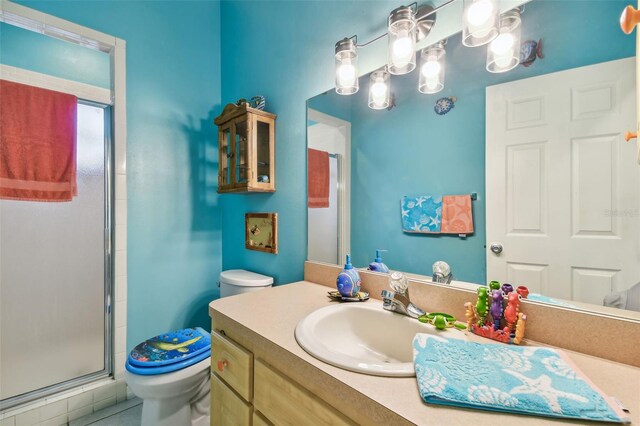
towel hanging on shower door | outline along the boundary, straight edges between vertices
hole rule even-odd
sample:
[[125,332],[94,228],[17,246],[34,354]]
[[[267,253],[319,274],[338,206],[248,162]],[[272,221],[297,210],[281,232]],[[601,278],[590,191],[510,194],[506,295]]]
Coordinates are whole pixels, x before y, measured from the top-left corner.
[[3,80],[0,81],[0,198],[18,200],[59,202],[72,200],[73,196],[77,195],[76,164],[77,129],[77,98],[72,95]]

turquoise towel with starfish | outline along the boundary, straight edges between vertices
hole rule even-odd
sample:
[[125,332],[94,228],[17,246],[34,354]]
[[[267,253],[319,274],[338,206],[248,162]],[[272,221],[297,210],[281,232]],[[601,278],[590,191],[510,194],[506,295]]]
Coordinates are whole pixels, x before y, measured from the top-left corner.
[[402,227],[404,232],[415,233],[440,233],[441,229],[442,215],[442,196],[428,196],[410,197],[404,196],[401,202],[402,220]]
[[504,412],[607,422],[630,423],[629,418],[613,399],[602,392],[576,367],[563,351],[541,347],[524,347],[500,344],[482,344],[418,333],[414,339],[414,363],[419,390],[423,400],[429,403]]

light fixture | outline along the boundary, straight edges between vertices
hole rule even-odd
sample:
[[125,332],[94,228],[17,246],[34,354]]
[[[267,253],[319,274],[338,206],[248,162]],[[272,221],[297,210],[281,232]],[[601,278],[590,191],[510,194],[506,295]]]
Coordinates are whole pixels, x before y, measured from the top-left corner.
[[369,90],[368,105],[371,109],[378,110],[389,108],[391,99],[389,83],[390,75],[386,70],[379,70],[373,72],[370,77],[370,85]]
[[489,43],[498,36],[500,17],[499,13],[498,0],[464,0],[463,5],[463,29],[462,42],[465,46],[472,47],[480,46]]
[[445,58],[446,52],[444,47],[447,41],[440,41],[434,45],[423,49],[421,53],[421,61],[418,90],[422,93],[431,94],[439,92],[444,89],[445,67]]
[[341,95],[351,95],[357,93],[359,89],[359,83],[357,63],[358,61],[356,40],[358,39],[355,36],[351,38],[345,38],[336,43],[335,48],[335,80],[336,92]]
[[416,26],[415,13],[411,7],[401,6],[391,12],[388,18],[388,72],[392,74],[399,75],[406,74],[415,69],[416,63],[416,54],[415,50],[416,36]]
[[488,72],[497,73],[505,72],[514,68],[518,65],[520,60],[521,40],[521,18],[519,10],[515,9],[506,13],[501,17],[500,28],[500,33],[489,45],[487,52],[486,68]]

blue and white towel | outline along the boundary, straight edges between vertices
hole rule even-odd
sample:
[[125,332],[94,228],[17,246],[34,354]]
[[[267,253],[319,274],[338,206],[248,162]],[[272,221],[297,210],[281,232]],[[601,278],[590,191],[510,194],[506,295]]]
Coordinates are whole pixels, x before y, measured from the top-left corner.
[[402,223],[403,231],[414,233],[440,233],[441,229],[442,215],[442,196],[431,196],[409,197],[404,196],[401,203],[402,217]]
[[550,348],[509,346],[500,344],[482,344],[456,339],[447,339],[426,334],[417,334],[413,341],[414,351],[414,362],[420,395],[428,403],[504,412],[586,420],[626,423],[630,420],[611,398],[605,395],[579,371],[563,351]]

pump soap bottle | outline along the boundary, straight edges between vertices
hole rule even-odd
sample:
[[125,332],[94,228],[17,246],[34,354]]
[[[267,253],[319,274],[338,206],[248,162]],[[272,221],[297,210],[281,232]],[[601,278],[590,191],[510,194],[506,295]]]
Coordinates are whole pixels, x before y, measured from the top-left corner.
[[383,250],[377,249],[376,252],[376,256],[374,262],[370,262],[368,269],[372,271],[383,273],[387,273],[389,272],[389,268],[382,261],[380,252],[387,250]]
[[361,280],[358,272],[351,263],[351,259],[350,255],[346,255],[346,263],[343,270],[340,273],[337,278],[337,289],[343,297],[356,297],[361,288]]

